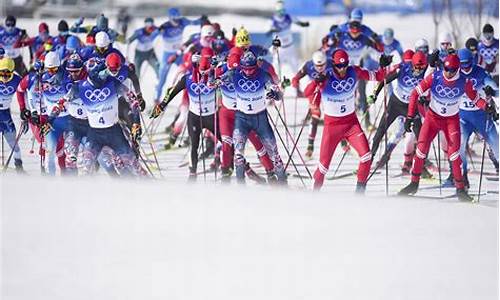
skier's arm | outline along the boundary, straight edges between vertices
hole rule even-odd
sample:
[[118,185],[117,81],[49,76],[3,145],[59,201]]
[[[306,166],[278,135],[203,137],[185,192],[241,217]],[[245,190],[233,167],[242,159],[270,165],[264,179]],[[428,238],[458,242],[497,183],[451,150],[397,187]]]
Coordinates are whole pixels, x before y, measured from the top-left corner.
[[75,23],[70,29],[71,32],[76,33],[88,33],[92,30],[93,26],[93,25],[82,26],[78,25],[78,27]]
[[495,97],[498,97],[499,95],[499,90],[498,86],[494,80],[489,75],[485,77],[483,82],[484,86],[488,86],[492,88],[495,92]]
[[299,71],[298,71],[292,79],[292,85],[294,88],[298,88],[299,86],[300,80],[307,75],[306,70],[306,64],[305,62]]
[[29,76],[28,74],[23,77],[18,86],[16,92],[17,100],[21,111],[25,109],[26,109],[26,103],[25,94],[27,89],[28,89],[29,80]]
[[407,118],[414,118],[414,117],[416,113],[418,102],[419,97],[424,96],[427,91],[431,88],[433,80],[433,74],[430,74],[421,81],[412,91],[409,97],[409,103],[407,115]]
[[384,68],[380,68],[376,71],[369,71],[358,66],[353,66],[354,69],[356,73],[357,78],[362,80],[375,81],[380,81],[384,80],[385,72]]
[[399,74],[399,70],[398,69],[393,72],[388,74],[388,76],[386,76],[385,80],[380,81],[376,86],[373,93],[375,97],[376,98],[377,98],[383,87],[385,83],[389,84],[397,78],[398,78]]
[[326,80],[325,77],[323,81],[312,80],[306,87],[304,91],[304,96],[310,99],[312,98],[310,97],[314,97],[312,102],[311,104],[315,106],[319,106],[321,99],[322,95],[321,92],[324,86]]
[[141,93],[141,89],[139,79],[136,72],[135,71],[135,66],[132,64],[130,64],[126,67],[128,67],[128,76],[132,82],[134,89],[136,93]]
[[28,37],[27,37],[23,39],[18,39],[14,45],[14,48],[20,48],[30,46],[32,46],[35,40],[35,37],[30,38]]
[[293,23],[299,26],[304,27],[308,27],[310,25],[308,21],[302,21],[295,17],[292,18]]
[[162,106],[165,107],[174,99],[176,95],[182,91],[185,87],[186,83],[186,79],[187,75],[184,75],[175,85],[173,88],[169,89],[162,102]]
[[476,106],[486,111],[486,107],[488,106],[488,102],[484,99],[479,96],[479,94],[474,88],[473,84],[471,80],[467,80],[465,86],[465,92],[468,97],[474,102]]
[[137,30],[128,38],[127,42],[130,44],[131,43],[138,38],[139,34],[139,30]]

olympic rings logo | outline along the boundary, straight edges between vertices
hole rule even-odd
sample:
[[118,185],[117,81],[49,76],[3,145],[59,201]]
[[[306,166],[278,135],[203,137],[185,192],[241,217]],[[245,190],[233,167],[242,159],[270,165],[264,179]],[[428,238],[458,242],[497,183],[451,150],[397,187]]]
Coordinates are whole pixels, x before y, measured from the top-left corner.
[[347,48],[345,49],[357,49],[362,47],[362,43],[359,41],[355,41],[348,39],[343,41],[343,45]]
[[5,45],[10,45],[15,43],[17,39],[17,37],[15,36],[4,36],[2,40],[2,43]]
[[437,85],[435,89],[439,96],[445,98],[453,98],[457,97],[460,93],[460,92],[459,88],[455,87],[455,88],[446,87],[441,85]]
[[14,93],[15,89],[15,88],[11,86],[7,86],[3,84],[0,84],[0,94],[3,95],[10,95]]
[[66,84],[66,90],[69,90],[67,91],[71,90],[73,84],[74,83],[70,82]]
[[44,92],[48,92],[50,94],[64,94],[65,92],[64,87],[61,86],[57,86],[48,84],[44,84],[43,86],[43,90]]
[[101,101],[103,101],[107,99],[111,93],[110,89],[106,87],[102,89],[88,90],[86,90],[84,95],[87,98],[92,102]]
[[474,89],[476,89],[477,83],[478,83],[476,78],[470,78],[469,80],[471,81]]
[[260,85],[260,82],[257,80],[253,80],[255,81],[250,80],[240,79],[238,82],[238,86],[245,92],[249,91],[251,92],[255,92],[259,89]]
[[191,82],[190,89],[197,95],[201,94],[200,93],[204,95],[208,95],[211,91],[211,89],[203,83],[199,83],[199,84],[193,82],[192,84]]
[[116,78],[121,82],[122,82],[126,79],[125,76],[121,75],[120,75]]
[[332,80],[331,86],[335,91],[339,93],[344,92],[350,91],[353,87],[355,82],[353,78],[348,78],[347,80],[333,81]]
[[405,75],[402,79],[404,83],[407,86],[414,87],[420,82],[414,77],[410,77],[412,76]]

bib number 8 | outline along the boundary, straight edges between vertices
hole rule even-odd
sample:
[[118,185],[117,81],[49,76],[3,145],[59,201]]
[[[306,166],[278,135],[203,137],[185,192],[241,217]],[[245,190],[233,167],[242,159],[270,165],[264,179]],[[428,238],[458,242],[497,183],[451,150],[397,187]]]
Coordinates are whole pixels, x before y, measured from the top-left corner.
[[80,108],[77,109],[77,114],[80,115],[84,114],[83,113],[83,110]]

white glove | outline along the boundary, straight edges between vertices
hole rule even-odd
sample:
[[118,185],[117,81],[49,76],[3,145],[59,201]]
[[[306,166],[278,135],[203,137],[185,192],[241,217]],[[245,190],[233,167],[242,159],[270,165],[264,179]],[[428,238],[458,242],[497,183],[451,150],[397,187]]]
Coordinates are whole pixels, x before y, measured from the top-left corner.
[[193,54],[191,57],[191,60],[193,64],[197,64],[201,59],[201,55],[197,54]]

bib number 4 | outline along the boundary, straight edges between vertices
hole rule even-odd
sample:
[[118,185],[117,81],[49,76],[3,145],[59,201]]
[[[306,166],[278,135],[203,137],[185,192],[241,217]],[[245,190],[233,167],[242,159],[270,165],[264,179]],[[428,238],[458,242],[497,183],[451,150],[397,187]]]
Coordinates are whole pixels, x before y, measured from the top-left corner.
[[103,117],[100,117],[98,121],[100,124],[105,124],[105,121]]

